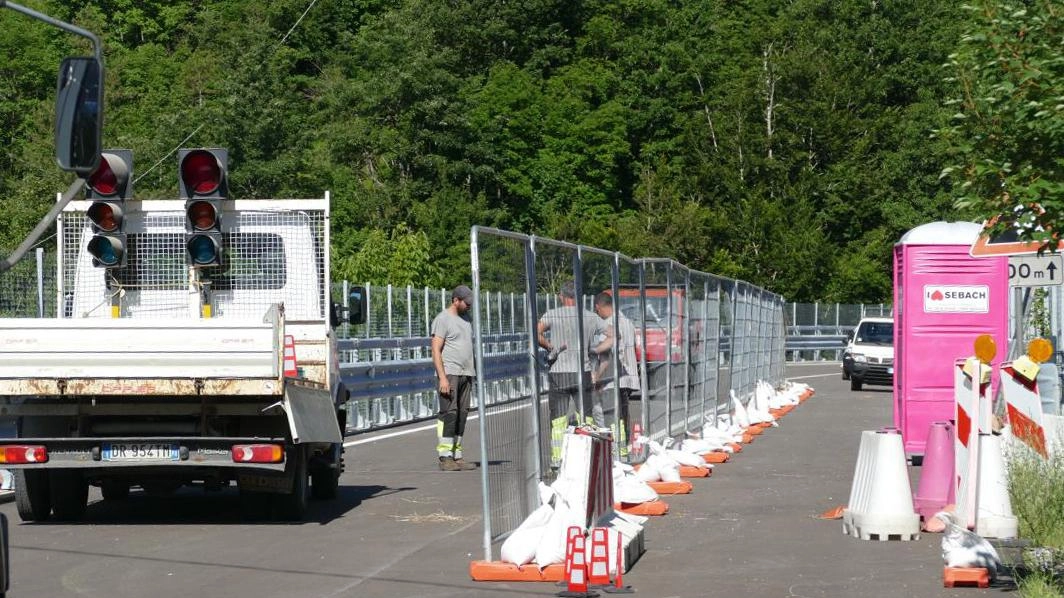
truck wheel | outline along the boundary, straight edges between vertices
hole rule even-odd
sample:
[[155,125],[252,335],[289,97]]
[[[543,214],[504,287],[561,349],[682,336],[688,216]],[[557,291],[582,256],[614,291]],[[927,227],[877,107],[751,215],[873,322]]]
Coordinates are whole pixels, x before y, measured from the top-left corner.
[[105,480],[101,482],[101,492],[104,500],[111,501],[123,500],[127,499],[130,493],[130,484],[119,480]]
[[286,457],[285,474],[293,477],[293,483],[291,493],[274,495],[275,513],[279,519],[290,521],[302,521],[306,513],[308,502],[309,478],[308,474],[306,453],[302,446],[295,446]]
[[70,521],[80,520],[84,515],[87,507],[88,491],[88,481],[76,471],[53,471],[50,481],[51,499],[54,515],[57,520]]
[[862,381],[855,378],[851,377],[850,383],[851,381],[850,387],[852,391],[860,391],[862,388]]
[[317,469],[311,473],[311,483],[312,497],[317,500],[334,499],[338,496],[339,478],[340,475],[338,469],[329,468]]
[[28,522],[48,520],[52,507],[49,485],[49,472],[45,470],[37,470],[17,469],[14,473],[14,479],[17,511],[21,519]]

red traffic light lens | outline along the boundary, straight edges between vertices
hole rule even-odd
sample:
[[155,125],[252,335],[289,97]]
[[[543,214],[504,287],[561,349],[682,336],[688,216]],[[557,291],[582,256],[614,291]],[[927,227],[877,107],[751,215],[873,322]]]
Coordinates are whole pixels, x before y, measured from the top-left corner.
[[105,202],[95,202],[89,208],[87,212],[87,216],[95,225],[100,230],[104,232],[114,232],[119,228],[121,221],[121,213],[116,213],[115,206]]
[[115,195],[118,191],[119,182],[116,174],[113,170],[106,156],[101,159],[96,169],[90,176],[88,180],[88,186],[100,195],[109,196]]
[[187,216],[189,221],[194,229],[203,231],[215,228],[217,224],[217,214],[214,206],[210,203],[206,201],[198,201],[191,204],[187,210]]
[[221,182],[221,168],[215,156],[206,150],[195,150],[186,155],[180,166],[181,176],[186,188],[199,195],[212,193],[217,190]]

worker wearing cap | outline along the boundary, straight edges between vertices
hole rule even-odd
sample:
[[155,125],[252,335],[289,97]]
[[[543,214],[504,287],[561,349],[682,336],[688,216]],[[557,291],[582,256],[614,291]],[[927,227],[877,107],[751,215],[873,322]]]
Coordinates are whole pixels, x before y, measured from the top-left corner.
[[471,470],[477,468],[474,464],[464,461],[462,451],[462,438],[468,414],[475,371],[471,324],[463,317],[473,305],[474,294],[467,285],[459,285],[452,292],[450,305],[436,316],[431,325],[431,343],[432,357],[438,381],[439,412],[437,425],[439,468],[444,471]]

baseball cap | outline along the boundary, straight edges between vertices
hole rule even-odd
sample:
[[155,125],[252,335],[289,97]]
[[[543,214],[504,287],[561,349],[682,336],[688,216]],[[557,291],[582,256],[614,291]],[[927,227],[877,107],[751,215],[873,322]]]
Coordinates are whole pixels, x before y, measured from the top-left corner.
[[452,293],[452,299],[459,299],[471,305],[473,301],[473,292],[467,285],[460,285],[455,287]]

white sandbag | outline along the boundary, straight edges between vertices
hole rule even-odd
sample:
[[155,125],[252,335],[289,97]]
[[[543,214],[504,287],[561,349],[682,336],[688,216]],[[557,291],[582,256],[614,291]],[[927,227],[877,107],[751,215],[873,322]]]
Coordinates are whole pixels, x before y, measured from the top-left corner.
[[661,480],[661,474],[659,469],[648,459],[648,462],[644,463],[636,473],[636,477],[639,481],[646,482],[655,482]]
[[615,478],[613,483],[614,491],[614,501],[629,504],[639,504],[657,499],[658,495],[647,483],[638,479],[634,476],[626,476],[619,478]]
[[702,457],[693,453],[670,449],[666,451],[666,456],[681,465],[691,466],[706,469],[713,468],[710,464],[706,463]]
[[664,467],[660,469],[661,480],[665,482],[678,482],[683,481],[679,471],[679,464],[674,463],[670,466]]
[[500,552],[501,560],[521,566],[530,562],[535,558],[537,550],[554,510],[549,504],[543,504],[529,515],[515,531],[511,533],[502,546]]
[[667,482],[678,482],[682,480],[679,471],[679,463],[665,455],[651,455],[647,460],[643,467],[651,466],[655,468],[659,473],[661,480]]
[[562,497],[558,496],[555,500],[553,512],[547,525],[543,528],[544,532],[537,547],[535,555],[535,562],[541,569],[552,564],[564,562],[566,551],[566,544],[568,528],[573,524],[583,528],[583,524],[579,521],[574,521],[574,515],[568,504]]

